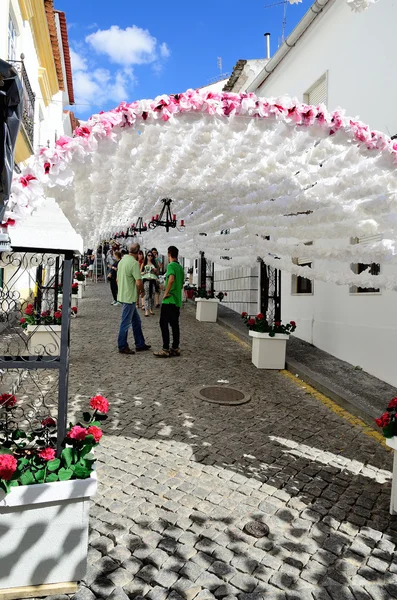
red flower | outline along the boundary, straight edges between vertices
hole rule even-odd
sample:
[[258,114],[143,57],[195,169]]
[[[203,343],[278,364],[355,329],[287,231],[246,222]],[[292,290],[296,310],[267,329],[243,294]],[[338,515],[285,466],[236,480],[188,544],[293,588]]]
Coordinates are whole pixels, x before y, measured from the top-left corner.
[[276,323],[275,321],[275,326],[277,327],[281,326],[281,322],[277,321]]
[[89,404],[92,409],[97,410],[100,412],[104,413],[108,413],[109,409],[109,404],[108,400],[104,397],[100,395],[99,395],[92,397]]
[[41,313],[41,317],[48,317],[50,316],[50,312],[51,311],[48,310],[44,311]]
[[79,313],[78,312],[78,308],[75,306],[71,308],[72,312],[75,314]]
[[27,308],[32,308],[33,310],[34,306],[34,305],[30,303],[27,305]]
[[26,321],[26,319],[25,318],[21,318],[20,320],[20,324],[24,324]]
[[51,166],[49,162],[45,162],[44,165],[44,172],[45,174],[49,174]]
[[0,455],[0,479],[7,481],[11,479],[17,468],[17,460],[12,455],[6,454],[2,454],[4,455]]
[[396,408],[397,406],[397,397],[395,398],[394,398],[390,401],[388,405],[388,409]]
[[55,311],[54,314],[54,318],[57,319],[61,319],[62,315],[62,312],[60,311]]
[[51,417],[47,417],[41,421],[42,426],[45,427],[55,427],[56,425],[56,421]]
[[383,428],[390,424],[390,414],[387,412],[386,412],[379,418],[375,420],[376,424],[381,428]]
[[227,295],[227,291],[226,293],[225,291],[224,296],[227,297],[228,293]]
[[243,318],[247,316],[249,314],[246,312],[242,312],[241,315]]
[[17,401],[16,396],[11,394],[3,393],[5,394],[0,395],[0,406],[6,408],[11,408],[15,406]]
[[29,182],[36,179],[37,178],[30,174],[29,174],[25,176],[22,176],[19,180],[22,185],[24,188],[28,186]]
[[250,318],[247,322],[249,326],[254,326],[255,324],[255,320],[254,318]]
[[92,425],[87,430],[88,435],[92,435],[93,436],[96,443],[100,443],[99,442],[103,434],[102,430],[99,427]]
[[294,321],[290,321],[290,325],[293,327],[296,327],[296,322]]
[[85,439],[87,435],[87,429],[83,427],[77,425],[73,427],[72,427],[70,431],[68,432],[67,437],[67,438],[72,439],[76,439],[74,440],[80,441]]
[[39,457],[46,461],[49,461],[54,460],[54,459],[56,455],[55,450],[51,448],[46,448],[41,451],[38,454]]
[[29,304],[23,313],[29,316],[32,316],[34,312],[33,306],[32,308]]
[[265,318],[264,314],[260,313],[259,313],[256,318],[258,319],[256,320],[263,320]]
[[64,305],[59,305],[58,309],[59,307],[59,310],[62,310],[63,306]]
[[78,287],[79,287],[77,282],[74,282],[72,285],[72,289],[78,289]]

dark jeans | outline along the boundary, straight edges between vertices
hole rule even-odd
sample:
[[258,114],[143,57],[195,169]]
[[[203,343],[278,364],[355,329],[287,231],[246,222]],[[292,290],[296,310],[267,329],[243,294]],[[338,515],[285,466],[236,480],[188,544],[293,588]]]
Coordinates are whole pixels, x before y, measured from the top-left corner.
[[160,325],[163,341],[163,349],[168,350],[170,349],[170,339],[169,326],[171,326],[173,338],[172,349],[179,349],[180,339],[180,333],[179,322],[180,308],[173,304],[162,304],[160,315]]
[[118,346],[119,350],[123,350],[128,347],[128,342],[127,340],[129,327],[132,327],[136,348],[142,348],[145,344],[145,340],[142,332],[141,321],[138,311],[136,307],[136,303],[128,304],[123,302],[123,308],[118,340]]
[[110,285],[111,291],[114,301],[117,301],[118,288],[117,281],[116,279],[110,279]]

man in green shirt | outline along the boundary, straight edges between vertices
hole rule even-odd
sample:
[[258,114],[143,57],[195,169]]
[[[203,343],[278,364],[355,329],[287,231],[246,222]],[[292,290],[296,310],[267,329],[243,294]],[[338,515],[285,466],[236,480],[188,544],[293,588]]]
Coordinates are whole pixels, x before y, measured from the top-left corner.
[[[180,308],[182,304],[182,291],[184,280],[184,271],[178,260],[179,250],[174,246],[168,247],[168,259],[169,263],[167,267],[165,285],[166,286],[160,313],[160,325],[163,341],[163,349],[159,352],[154,353],[154,356],[162,358],[173,356],[180,356],[180,351],[179,347],[180,339],[180,331],[179,324]],[[171,327],[173,338],[172,348],[170,348],[170,337],[169,326]]]
[[141,320],[136,305],[138,299],[138,295],[143,293],[143,286],[141,273],[137,257],[140,246],[139,244],[132,244],[129,250],[129,254],[125,256],[119,261],[117,275],[118,292],[117,301],[123,304],[123,308],[118,340],[118,344],[119,352],[123,354],[136,354],[133,350],[129,348],[127,339],[129,327],[132,327],[137,352],[149,350],[151,346],[146,344],[143,334],[141,324]]

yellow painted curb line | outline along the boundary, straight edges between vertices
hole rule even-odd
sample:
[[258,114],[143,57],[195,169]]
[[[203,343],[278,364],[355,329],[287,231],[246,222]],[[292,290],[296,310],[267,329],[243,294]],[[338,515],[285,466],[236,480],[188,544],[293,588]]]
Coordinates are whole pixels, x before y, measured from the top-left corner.
[[351,425],[360,427],[364,434],[374,439],[390,452],[392,450],[386,445],[384,436],[381,433],[374,430],[359,418],[353,415],[310,385],[306,383],[298,377],[295,376],[290,372],[286,370],[281,370],[280,374],[287,378],[296,384],[299,388],[303,389],[313,397],[329,408],[333,412],[344,419],[348,421]]
[[[292,381],[295,385],[306,392],[326,406],[333,412],[347,421],[353,426],[357,426],[362,430],[365,435],[374,439],[389,451],[392,451],[390,447],[386,445],[385,438],[381,433],[374,430],[361,419],[353,415],[341,407],[335,402],[313,387],[294,375],[290,372],[286,370],[281,370],[280,374]],[[237,343],[245,349],[250,350],[252,345],[242,340],[236,335],[230,332],[225,332],[229,339]]]

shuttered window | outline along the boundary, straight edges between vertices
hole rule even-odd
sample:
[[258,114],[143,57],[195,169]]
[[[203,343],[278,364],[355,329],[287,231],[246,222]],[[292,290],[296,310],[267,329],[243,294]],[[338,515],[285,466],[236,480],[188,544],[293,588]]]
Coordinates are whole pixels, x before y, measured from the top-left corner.
[[[380,264],[374,263],[368,264],[360,263],[352,264],[351,267],[354,273],[359,274],[369,269],[371,275],[375,276],[380,274]],[[354,238],[350,241],[355,244],[367,244],[377,242],[383,239],[383,234],[376,234],[378,235],[359,237],[361,238]],[[350,289],[350,293],[359,294],[372,293],[380,293],[380,289],[376,288],[364,288],[353,286]]]
[[308,104],[316,106],[322,103],[327,104],[327,77],[325,73],[304,95],[304,102]]

